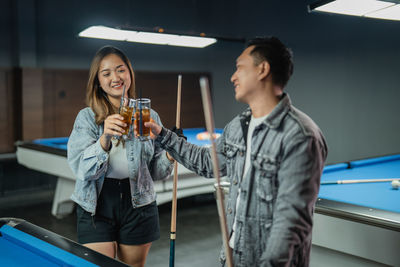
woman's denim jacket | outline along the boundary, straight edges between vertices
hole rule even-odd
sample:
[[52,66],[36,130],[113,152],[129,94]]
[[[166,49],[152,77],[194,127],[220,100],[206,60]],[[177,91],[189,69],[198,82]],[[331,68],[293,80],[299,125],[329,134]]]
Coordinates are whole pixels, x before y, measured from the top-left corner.
[[[71,197],[71,199],[81,206],[85,210],[94,215],[96,210],[97,200],[101,191],[105,176],[107,172],[109,155],[107,152],[102,149],[99,139],[103,132],[103,125],[97,125],[95,122],[95,113],[88,107],[79,112],[75,121],[72,132],[69,138],[67,152],[69,165],[76,178],[75,190]],[[125,143],[128,162],[128,167],[132,197],[132,204],[134,208],[146,205],[156,200],[153,181],[163,179],[168,177],[172,171],[173,165],[168,159],[164,150],[152,140],[142,142],[131,136]],[[151,109],[151,116],[154,121],[160,124],[160,119],[157,113]]]
[[[251,110],[248,109],[234,119],[226,126],[222,135],[216,142],[220,175],[228,178],[230,182],[230,189],[226,204],[228,231],[232,234],[232,226],[235,218],[237,219],[233,253],[233,261],[235,266],[308,266],[310,254],[314,207],[319,189],[320,179],[327,153],[327,147],[323,136],[317,125],[306,115],[291,105],[290,97],[285,93],[279,103],[261,125],[257,126],[252,136],[251,161],[252,165],[243,179],[243,171],[246,154],[246,139]],[[156,140],[179,162],[189,169],[205,177],[213,177],[212,161],[209,148],[200,147],[190,144],[170,131],[164,129]],[[236,204],[239,188],[241,189],[239,206],[236,211]],[[221,262],[224,263],[224,253],[221,253]]]

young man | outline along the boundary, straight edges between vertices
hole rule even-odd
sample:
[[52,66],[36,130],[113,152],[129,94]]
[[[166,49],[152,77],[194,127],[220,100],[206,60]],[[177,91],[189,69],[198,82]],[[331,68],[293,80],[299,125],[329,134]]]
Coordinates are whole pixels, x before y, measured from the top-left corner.
[[[235,87],[235,99],[250,106],[226,126],[222,135],[216,142],[220,173],[227,176],[231,182],[229,195],[227,199],[227,221],[230,237],[229,244],[232,248],[234,266],[308,266],[310,255],[314,205],[318,194],[320,179],[327,153],[327,147],[323,136],[319,128],[308,116],[292,106],[289,95],[283,91],[293,71],[292,54],[276,37],[250,39],[247,47],[237,59],[236,70],[231,79]],[[213,177],[212,161],[209,148],[199,147],[189,143],[172,132],[153,123],[147,124],[157,137],[156,141],[179,162],[192,171],[207,177]]]

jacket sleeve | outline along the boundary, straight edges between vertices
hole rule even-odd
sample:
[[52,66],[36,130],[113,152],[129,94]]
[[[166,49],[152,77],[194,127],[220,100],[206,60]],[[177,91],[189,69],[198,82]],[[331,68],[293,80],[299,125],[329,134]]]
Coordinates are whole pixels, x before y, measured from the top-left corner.
[[279,184],[272,223],[266,249],[263,253],[261,258],[262,266],[291,266],[292,263],[296,263],[295,255],[299,255],[305,244],[310,244],[312,231],[314,206],[319,191],[320,179],[326,156],[326,152],[325,148],[316,138],[308,136],[292,142],[285,152],[277,175],[277,179]]
[[[153,157],[150,163],[149,169],[153,180],[160,180],[165,179],[169,177],[172,171],[173,167],[173,162],[172,162],[168,159],[166,155],[166,151],[160,146],[158,142],[154,142],[154,152]],[[162,126],[162,124],[159,115],[154,111],[152,115],[152,119],[158,124]]]
[[101,146],[99,137],[98,136],[98,126],[95,124],[93,116],[89,113],[89,108],[81,110],[77,116],[67,145],[67,157],[69,165],[76,178],[80,180],[96,180],[107,172],[108,163],[109,154],[105,152]]
[[[164,135],[159,135],[155,141],[163,148],[177,161],[188,169],[202,176],[209,178],[214,177],[213,168],[213,164],[211,156],[211,148],[198,146],[187,142],[184,138],[180,137],[170,130],[163,128]],[[226,176],[226,167],[224,151],[224,133],[222,136],[216,140],[216,149],[219,168],[220,176]]]

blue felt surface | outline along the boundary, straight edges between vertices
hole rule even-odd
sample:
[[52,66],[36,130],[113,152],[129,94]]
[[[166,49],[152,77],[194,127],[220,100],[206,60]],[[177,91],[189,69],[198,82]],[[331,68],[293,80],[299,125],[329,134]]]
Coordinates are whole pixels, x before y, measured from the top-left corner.
[[391,156],[386,156],[374,158],[372,158],[360,160],[350,162],[350,167],[352,168],[367,165],[380,164],[384,162],[389,161],[400,160],[400,155],[389,155]]
[[0,239],[0,266],[11,266],[15,267],[20,266],[39,266],[43,267],[58,266],[74,266],[91,267],[98,266],[77,256],[30,235],[12,227],[4,224],[0,229],[1,236]]
[[59,137],[55,138],[49,138],[37,139],[33,141],[33,143],[51,147],[60,149],[67,150],[67,147],[68,137]]
[[[354,204],[373,208],[386,210],[400,213],[400,207],[399,203],[400,197],[400,190],[392,189],[391,182],[379,182],[375,183],[340,184],[328,185],[321,185],[319,196],[321,198]],[[400,155],[380,157],[372,159],[355,161],[349,163],[352,168],[346,169],[337,168],[337,170],[324,172],[321,178],[321,181],[349,180],[391,178],[400,178]]]
[[[49,138],[37,139],[33,141],[36,144],[38,144],[51,147],[60,149],[67,150],[67,147],[68,137],[58,137],[56,138]],[[189,142],[198,145],[202,146],[206,145],[210,145],[210,141],[208,140],[197,140],[196,135],[202,132],[204,132],[207,130],[204,128],[186,128],[188,129],[183,129],[183,134],[187,137]],[[217,133],[222,134],[223,130],[221,129],[215,129],[216,134]]]
[[[206,129],[204,128],[186,128],[188,129],[183,129],[183,134],[188,138],[187,141],[193,144],[201,146],[211,145],[211,142],[208,140],[199,140],[196,138],[197,134],[204,132],[206,132]],[[222,134],[223,130],[224,129],[215,129],[215,133]]]
[[333,172],[336,171],[343,170],[348,168],[349,164],[345,163],[337,163],[339,164],[328,165],[324,167],[323,173]]

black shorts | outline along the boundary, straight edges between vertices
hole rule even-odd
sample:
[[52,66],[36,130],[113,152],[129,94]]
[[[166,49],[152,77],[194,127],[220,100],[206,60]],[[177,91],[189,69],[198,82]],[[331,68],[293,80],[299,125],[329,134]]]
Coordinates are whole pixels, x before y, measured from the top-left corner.
[[130,188],[129,179],[118,179],[106,178],[98,200],[95,217],[77,205],[77,222],[78,242],[82,244],[98,242],[108,242],[115,241],[120,244],[133,245],[145,244],[156,240],[160,238],[160,231],[158,209],[155,202],[145,206],[137,208],[133,208]]

